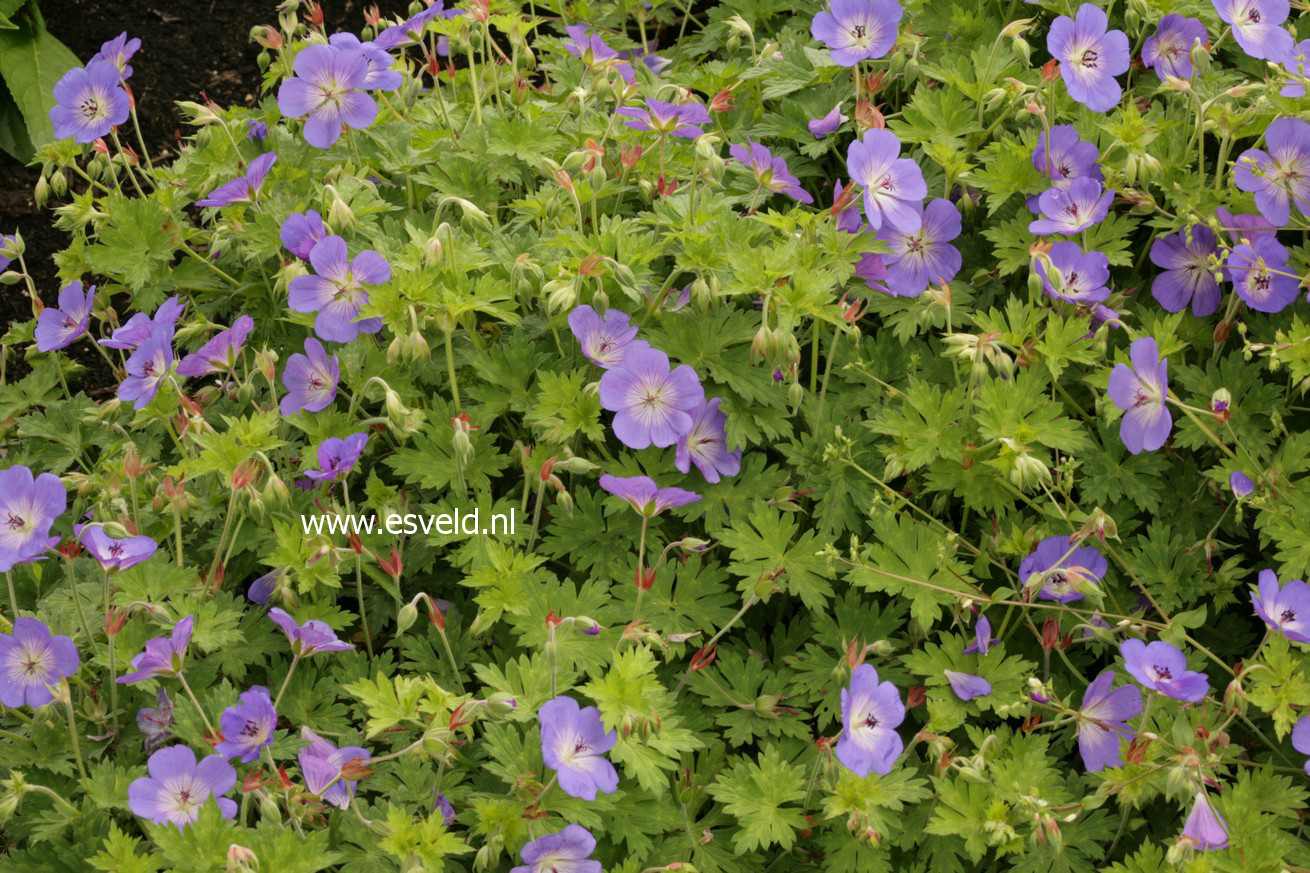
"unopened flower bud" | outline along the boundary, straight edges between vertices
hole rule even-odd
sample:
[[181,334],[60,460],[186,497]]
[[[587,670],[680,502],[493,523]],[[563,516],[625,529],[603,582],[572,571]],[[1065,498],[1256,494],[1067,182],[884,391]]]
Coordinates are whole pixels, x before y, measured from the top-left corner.
[[270,383],[274,382],[276,375],[276,365],[278,360],[278,356],[277,352],[265,347],[255,354],[256,363],[263,377]]
[[340,232],[355,227],[355,217],[349,205],[342,199],[333,186],[329,185],[325,187],[325,192],[330,192],[333,198],[328,211],[328,222],[334,230]]
[[418,617],[418,611],[413,601],[403,605],[398,611],[396,622],[397,626],[396,635],[400,636],[416,622]]
[[1194,39],[1189,51],[1189,56],[1195,70],[1194,75],[1204,77],[1209,70],[1211,63],[1211,52],[1201,38]]
[[577,291],[572,279],[555,279],[545,283],[542,288],[542,293],[546,298],[547,307],[553,313],[561,312],[572,309],[577,303]]
[[557,460],[554,464],[554,468],[568,473],[577,474],[587,474],[599,469],[598,465],[582,457],[574,456],[561,461]]
[[236,844],[231,844],[228,849],[226,859],[226,867],[227,873],[249,873],[259,869],[260,865],[257,855],[249,848]]

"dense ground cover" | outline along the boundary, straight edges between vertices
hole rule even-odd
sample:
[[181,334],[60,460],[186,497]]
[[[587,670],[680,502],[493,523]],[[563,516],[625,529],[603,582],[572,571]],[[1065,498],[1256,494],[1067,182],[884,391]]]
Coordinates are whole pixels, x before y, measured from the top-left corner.
[[[46,306],[19,234],[0,244],[1,282],[32,309],[0,341],[24,374],[0,384],[0,567],[7,580],[0,634],[0,798],[6,870],[779,870],[1296,870],[1310,867],[1301,827],[1310,707],[1306,406],[1310,335],[1305,318],[1310,192],[1305,24],[1275,0],[1114,7],[842,0],[824,8],[781,4],[414,7],[404,21],[368,13],[360,33],[330,33],[318,7],[284,3],[256,32],[260,98],[249,106],[183,103],[193,131],[177,157],[150,159],[138,118],[155,112],[136,72],[166,53],[124,34],[58,83],[37,194],[73,242],[57,255],[58,307]],[[513,533],[305,529],[305,520],[467,513],[516,515]],[[112,400],[80,391],[86,360],[117,386]]]

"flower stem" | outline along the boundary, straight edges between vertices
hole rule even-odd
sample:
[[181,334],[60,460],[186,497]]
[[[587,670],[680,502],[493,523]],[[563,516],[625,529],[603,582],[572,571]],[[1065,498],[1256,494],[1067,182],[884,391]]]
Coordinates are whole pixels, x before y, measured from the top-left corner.
[[75,716],[71,700],[71,693],[65,684],[64,693],[64,703],[68,718],[69,733],[74,755],[81,780],[85,786],[87,782],[87,773],[84,765],[76,728]]
[[[701,647],[701,651],[705,651],[713,647],[728,631],[749,609],[758,599],[758,594],[753,591],[750,596],[738,611],[705,645]],[[687,683],[692,672],[689,665],[673,692],[675,697]]]
[[108,673],[108,682],[110,690],[110,709],[111,731],[115,738],[117,734],[118,714],[118,684],[116,680],[116,643],[115,634],[109,633],[109,613],[111,605],[111,580],[109,574],[106,570],[104,588],[104,605],[107,639]]
[[130,180],[139,197],[146,198],[132,167],[132,163],[125,150],[117,134],[116,129],[111,129],[111,136],[120,154],[124,160],[124,165]]
[[649,517],[643,513],[642,518],[642,524],[637,561],[636,577],[637,589],[632,621],[637,621],[645,588],[645,575],[644,558]]
[[537,487],[532,529],[526,553],[531,554],[535,545],[538,533],[543,501],[543,493],[545,484],[545,480],[539,477],[539,481]]
[[28,783],[26,786],[27,790],[45,795],[50,798],[67,811],[79,816],[81,815],[81,810],[74,806],[55,791],[45,786],[32,784]]
[[273,707],[276,710],[294,672],[300,660],[300,655],[293,653],[293,659],[276,696],[273,702]]
[[239,282],[214,264],[208,259],[196,252],[188,245],[184,241],[180,241],[179,244],[181,250],[189,256],[198,261],[233,286],[239,286]]
[[438,624],[437,628],[441,639],[444,652],[448,660],[455,679],[456,684],[461,694],[464,693],[465,687],[444,626]]
[[474,109],[476,120],[479,126],[482,126],[483,122],[481,110],[481,94],[478,70],[476,62],[474,49],[472,39],[468,44],[469,75],[474,97]]
[[[372,635],[367,616],[364,592],[362,581],[362,556],[357,552],[355,556],[356,571],[355,576],[357,597],[359,606],[361,622],[365,640],[366,649],[370,662],[374,656],[372,644]],[[348,515],[353,514],[347,477],[342,479],[343,500]]]
[[13,580],[12,571],[6,571],[5,574],[7,584],[11,615],[11,621],[19,617],[16,594]]
[[445,356],[454,407],[457,413],[461,411],[461,404],[456,374],[452,341],[453,325],[451,330],[444,331],[444,342]]
[[177,676],[185,693],[196,709],[203,723],[210,734],[214,734],[215,730],[208,719],[204,709],[193,692],[183,673],[179,672]]

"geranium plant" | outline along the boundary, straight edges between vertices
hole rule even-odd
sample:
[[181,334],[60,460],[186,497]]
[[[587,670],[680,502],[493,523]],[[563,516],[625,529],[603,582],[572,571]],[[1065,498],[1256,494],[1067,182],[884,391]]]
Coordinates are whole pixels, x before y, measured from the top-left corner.
[[841,0],[827,4],[416,4],[403,20],[368,11],[359,33],[325,33],[319,6],[291,1],[251,36],[261,47],[255,105],[182,104],[192,126],[175,160],[154,162],[137,132],[152,95],[128,92],[134,65],[166,63],[167,48],[118,40],[55,84],[40,191],[72,243],[55,257],[62,287],[37,287],[19,228],[3,228],[0,282],[31,300],[32,319],[8,326],[0,359],[0,813],[4,870],[182,870],[845,871],[1310,870],[1303,827],[1310,742],[1310,491],[1308,263],[1310,132],[1305,14],[1277,1],[982,4]]

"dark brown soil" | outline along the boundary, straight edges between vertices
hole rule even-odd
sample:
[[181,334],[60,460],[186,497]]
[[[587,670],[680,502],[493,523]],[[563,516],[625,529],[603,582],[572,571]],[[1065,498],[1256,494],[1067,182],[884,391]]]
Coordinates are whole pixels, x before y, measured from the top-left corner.
[[[256,101],[260,79],[257,61],[259,47],[248,38],[254,25],[277,23],[276,4],[270,0],[136,0],[127,3],[102,0],[39,0],[48,29],[84,61],[96,54],[102,43],[125,31],[143,42],[132,62],[134,73],[131,82],[146,142],[156,163],[176,154],[179,138],[189,133],[174,103],[179,100],[200,101],[202,92],[220,105],[249,105]],[[53,213],[36,208],[32,195],[39,173],[0,152],[0,233],[20,229],[27,246],[26,261],[44,301],[52,304],[58,292],[52,255],[67,245],[67,235],[53,228]],[[374,0],[322,0],[328,32],[346,29],[358,31],[363,25],[363,12]],[[8,323],[31,318],[30,304],[16,287],[0,288],[0,334]],[[403,14],[409,4],[400,0],[375,0],[384,16]],[[104,370],[97,355],[87,349],[91,374]]]

